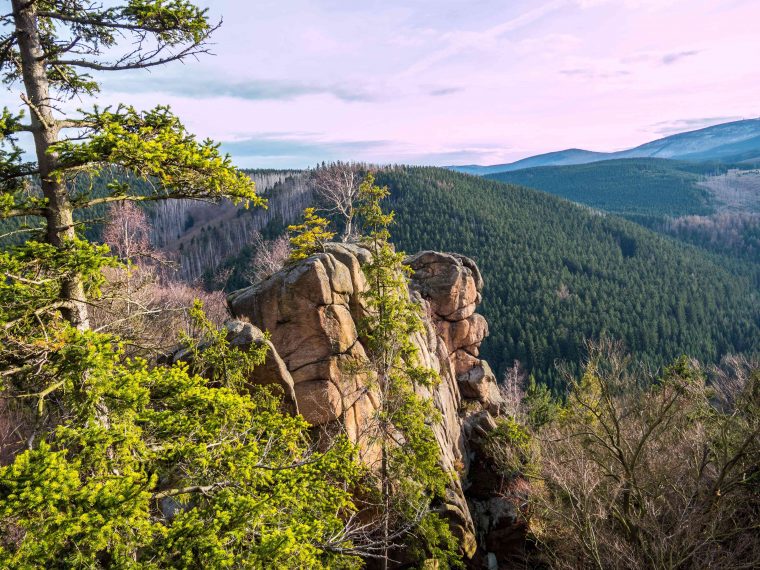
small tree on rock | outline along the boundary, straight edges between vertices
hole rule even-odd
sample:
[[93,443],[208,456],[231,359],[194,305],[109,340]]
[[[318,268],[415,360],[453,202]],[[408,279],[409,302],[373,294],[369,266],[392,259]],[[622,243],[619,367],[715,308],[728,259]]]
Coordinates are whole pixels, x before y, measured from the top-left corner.
[[440,451],[432,426],[442,418],[430,398],[424,398],[416,392],[415,387],[433,388],[439,380],[434,371],[421,364],[414,336],[423,330],[420,307],[410,299],[408,289],[409,268],[403,264],[404,254],[395,251],[389,240],[393,213],[385,214],[380,203],[388,194],[388,188],[376,186],[370,173],[359,187],[359,212],[363,231],[362,242],[371,252],[371,260],[362,267],[369,287],[364,296],[368,314],[361,327],[361,333],[366,341],[371,371],[376,380],[379,405],[369,429],[368,442],[380,449],[380,464],[377,473],[380,492],[380,538],[383,545],[382,568],[388,568],[396,549],[403,543],[416,559],[433,558],[447,566],[459,563],[454,540],[445,520],[431,510],[432,501],[445,497],[445,489],[451,475],[445,472],[440,463]]
[[309,207],[304,210],[304,221],[300,224],[287,226],[288,231],[291,235],[290,241],[291,251],[289,261],[297,261],[306,258],[315,253],[324,251],[324,244],[330,240],[335,234],[327,230],[329,224],[328,220],[317,215],[315,208]]

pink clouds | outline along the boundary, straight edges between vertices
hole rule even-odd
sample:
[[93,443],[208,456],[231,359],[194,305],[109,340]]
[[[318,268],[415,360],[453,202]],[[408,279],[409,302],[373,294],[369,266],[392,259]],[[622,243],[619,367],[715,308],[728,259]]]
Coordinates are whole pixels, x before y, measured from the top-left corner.
[[104,85],[103,101],[125,101],[145,107],[169,102],[197,134],[227,142],[238,163],[247,166],[307,166],[325,158],[442,164],[473,162],[496,163],[569,147],[608,151],[633,146],[659,136],[662,130],[727,117],[753,117],[760,114],[760,74],[755,59],[760,50],[760,35],[755,32],[760,13],[758,1],[654,0],[469,0],[403,0],[364,0],[355,4],[332,0],[209,0],[210,10],[226,20],[216,38],[215,57],[147,75],[108,79]]

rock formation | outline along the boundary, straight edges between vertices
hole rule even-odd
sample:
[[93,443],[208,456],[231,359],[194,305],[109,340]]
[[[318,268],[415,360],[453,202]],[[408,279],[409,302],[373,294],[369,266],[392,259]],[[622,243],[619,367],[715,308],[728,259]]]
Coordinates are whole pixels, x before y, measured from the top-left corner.
[[[258,284],[231,294],[228,301],[233,316],[250,322],[229,324],[232,341],[242,345],[262,338],[262,329],[270,333],[270,354],[261,374],[251,379],[253,383],[278,384],[295,399],[294,406],[312,425],[329,430],[341,429],[362,448],[363,427],[378,404],[362,366],[367,357],[358,329],[365,312],[363,293],[368,289],[361,266],[370,259],[370,253],[359,245],[330,243],[325,246],[325,251],[289,266]],[[474,503],[469,503],[465,488],[471,484],[468,475],[473,461],[483,464],[468,441],[472,420],[477,415],[481,431],[494,423],[490,415],[498,413],[501,401],[495,378],[487,363],[479,359],[479,346],[488,333],[486,320],[475,312],[484,282],[475,263],[465,256],[427,251],[410,257],[404,262],[413,270],[408,293],[423,308],[425,328],[414,340],[423,364],[437,371],[442,381],[432,389],[418,388],[420,394],[433,400],[443,419],[435,428],[443,467],[462,476],[451,482],[442,510],[449,520],[467,558],[473,559],[479,546],[484,547],[488,539],[473,521]],[[368,463],[373,461],[372,451],[364,448]],[[481,523],[483,507],[478,507],[476,522]],[[483,551],[476,556],[481,560],[487,554]]]

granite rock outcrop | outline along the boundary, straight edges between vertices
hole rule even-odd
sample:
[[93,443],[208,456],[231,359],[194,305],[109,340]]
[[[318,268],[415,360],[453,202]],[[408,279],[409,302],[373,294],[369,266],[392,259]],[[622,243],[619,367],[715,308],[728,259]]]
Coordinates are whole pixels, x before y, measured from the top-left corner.
[[[364,451],[363,459],[371,465],[376,457],[362,439],[363,429],[378,405],[366,367],[367,355],[360,333],[362,320],[366,315],[364,295],[368,288],[361,266],[370,259],[370,252],[359,245],[330,243],[320,252],[289,266],[255,285],[232,293],[228,298],[230,310],[238,321],[228,324],[233,342],[245,344],[247,338],[263,339],[262,331],[268,331],[270,349],[264,369],[253,381],[264,384],[277,382],[294,400],[293,407],[318,429],[341,430]],[[483,545],[465,489],[469,484],[468,476],[471,462],[475,456],[469,445],[465,427],[473,414],[497,415],[502,405],[496,380],[487,363],[479,358],[480,345],[488,333],[487,321],[476,312],[484,281],[474,261],[461,255],[427,251],[409,257],[404,261],[412,270],[408,292],[411,299],[420,305],[425,328],[412,339],[418,349],[421,363],[437,372],[441,380],[434,388],[417,387],[421,396],[432,399],[443,419],[434,427],[443,467],[461,476],[452,478],[442,510],[448,519],[466,557],[472,559]]]

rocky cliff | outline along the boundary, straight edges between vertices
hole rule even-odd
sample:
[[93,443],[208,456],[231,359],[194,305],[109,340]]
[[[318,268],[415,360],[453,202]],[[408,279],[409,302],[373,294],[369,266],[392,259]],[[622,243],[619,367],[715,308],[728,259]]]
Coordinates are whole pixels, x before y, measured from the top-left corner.
[[[281,385],[288,406],[302,414],[311,424],[328,432],[341,429],[359,446],[370,465],[376,457],[362,440],[363,429],[378,404],[366,376],[360,371],[367,356],[357,327],[365,313],[363,294],[367,288],[362,268],[371,253],[357,245],[331,243],[323,251],[286,268],[258,284],[231,294],[228,299],[232,314],[240,320],[229,323],[231,341],[239,345],[266,342],[271,346],[267,363],[254,372],[253,383]],[[425,328],[414,340],[423,364],[438,372],[441,381],[434,389],[418,388],[421,395],[432,399],[444,418],[435,428],[443,466],[460,477],[452,479],[445,505],[440,505],[461,542],[461,549],[472,565],[499,568],[499,562],[488,534],[494,528],[491,502],[500,500],[496,493],[503,490],[494,485],[492,497],[481,485],[472,485],[473,465],[481,472],[490,465],[476,442],[496,426],[492,416],[498,414],[501,400],[495,379],[487,362],[478,358],[479,346],[489,331],[484,317],[475,312],[484,282],[475,263],[465,256],[427,251],[414,255],[404,261],[413,270],[408,293],[423,309]],[[514,527],[517,517],[510,505],[498,506],[499,516]],[[468,497],[468,488],[478,489],[477,496]],[[269,331],[268,342],[261,331]],[[511,515],[503,517],[506,508]]]

